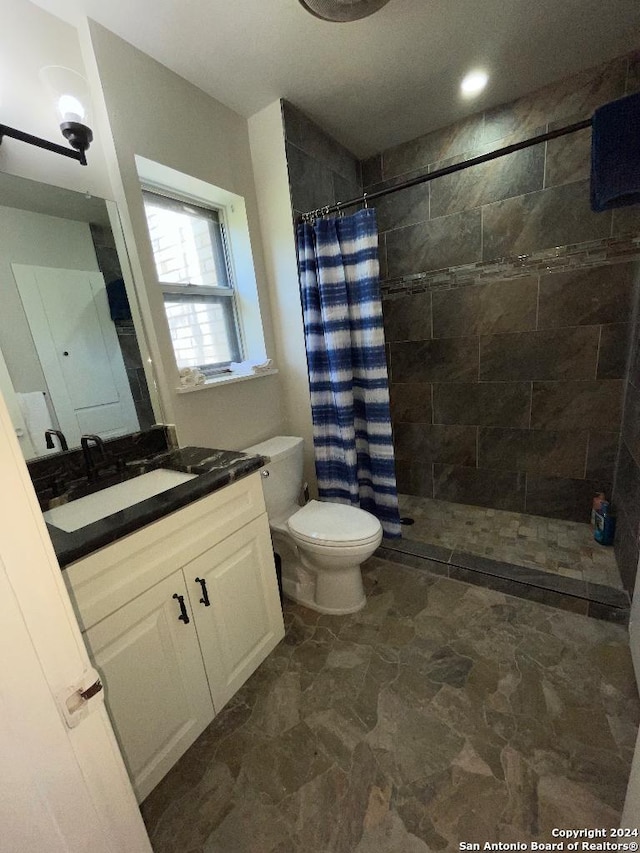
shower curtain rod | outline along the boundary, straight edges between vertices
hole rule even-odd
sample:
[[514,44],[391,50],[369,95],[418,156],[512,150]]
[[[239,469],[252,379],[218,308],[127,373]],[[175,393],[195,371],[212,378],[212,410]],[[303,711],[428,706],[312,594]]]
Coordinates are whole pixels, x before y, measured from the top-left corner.
[[493,160],[534,145],[582,130],[591,126],[593,120],[589,118],[521,141],[470,159],[403,182],[397,185],[369,193],[365,193],[359,197],[320,208],[302,214],[302,221],[310,221],[335,212],[340,212],[345,208],[363,204],[367,205],[372,200],[463,170]]

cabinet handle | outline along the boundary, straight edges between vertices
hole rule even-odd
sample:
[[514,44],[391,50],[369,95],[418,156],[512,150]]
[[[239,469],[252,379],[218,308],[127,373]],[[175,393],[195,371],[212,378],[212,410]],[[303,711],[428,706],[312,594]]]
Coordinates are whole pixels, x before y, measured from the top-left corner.
[[206,580],[198,577],[196,577],[195,582],[200,584],[202,589],[202,596],[198,601],[206,607],[210,607],[210,601],[208,596],[208,592],[206,586]]
[[182,620],[185,625],[190,622],[184,602],[184,596],[180,595],[176,593],[172,597],[178,601],[180,606],[181,614],[178,618],[181,622]]

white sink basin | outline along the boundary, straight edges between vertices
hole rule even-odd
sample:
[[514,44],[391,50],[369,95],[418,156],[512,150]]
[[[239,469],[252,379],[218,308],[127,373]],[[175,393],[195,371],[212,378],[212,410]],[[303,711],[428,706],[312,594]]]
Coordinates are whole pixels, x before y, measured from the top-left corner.
[[179,472],[165,469],[158,469],[139,476],[54,508],[43,513],[45,521],[66,532],[76,531],[99,520],[197,477],[197,474]]

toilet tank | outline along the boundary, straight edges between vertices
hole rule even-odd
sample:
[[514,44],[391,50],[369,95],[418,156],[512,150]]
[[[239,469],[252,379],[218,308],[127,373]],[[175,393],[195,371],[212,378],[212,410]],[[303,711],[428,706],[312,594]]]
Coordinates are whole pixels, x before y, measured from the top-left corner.
[[290,436],[276,436],[263,442],[244,449],[244,453],[267,456],[271,460],[262,470],[268,472],[269,477],[263,477],[263,487],[268,517],[272,521],[284,520],[299,508],[298,498],[303,484],[303,438]]

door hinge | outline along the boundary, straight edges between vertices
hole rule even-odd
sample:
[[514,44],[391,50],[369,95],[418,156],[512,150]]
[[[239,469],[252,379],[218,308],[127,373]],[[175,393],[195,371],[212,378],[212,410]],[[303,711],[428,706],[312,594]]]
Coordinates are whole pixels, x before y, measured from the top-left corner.
[[69,686],[58,694],[57,698],[59,707],[66,724],[70,728],[76,727],[97,706],[97,702],[90,702],[94,697],[99,696],[99,701],[104,702],[103,685],[97,671],[92,668],[85,672],[79,683]]

